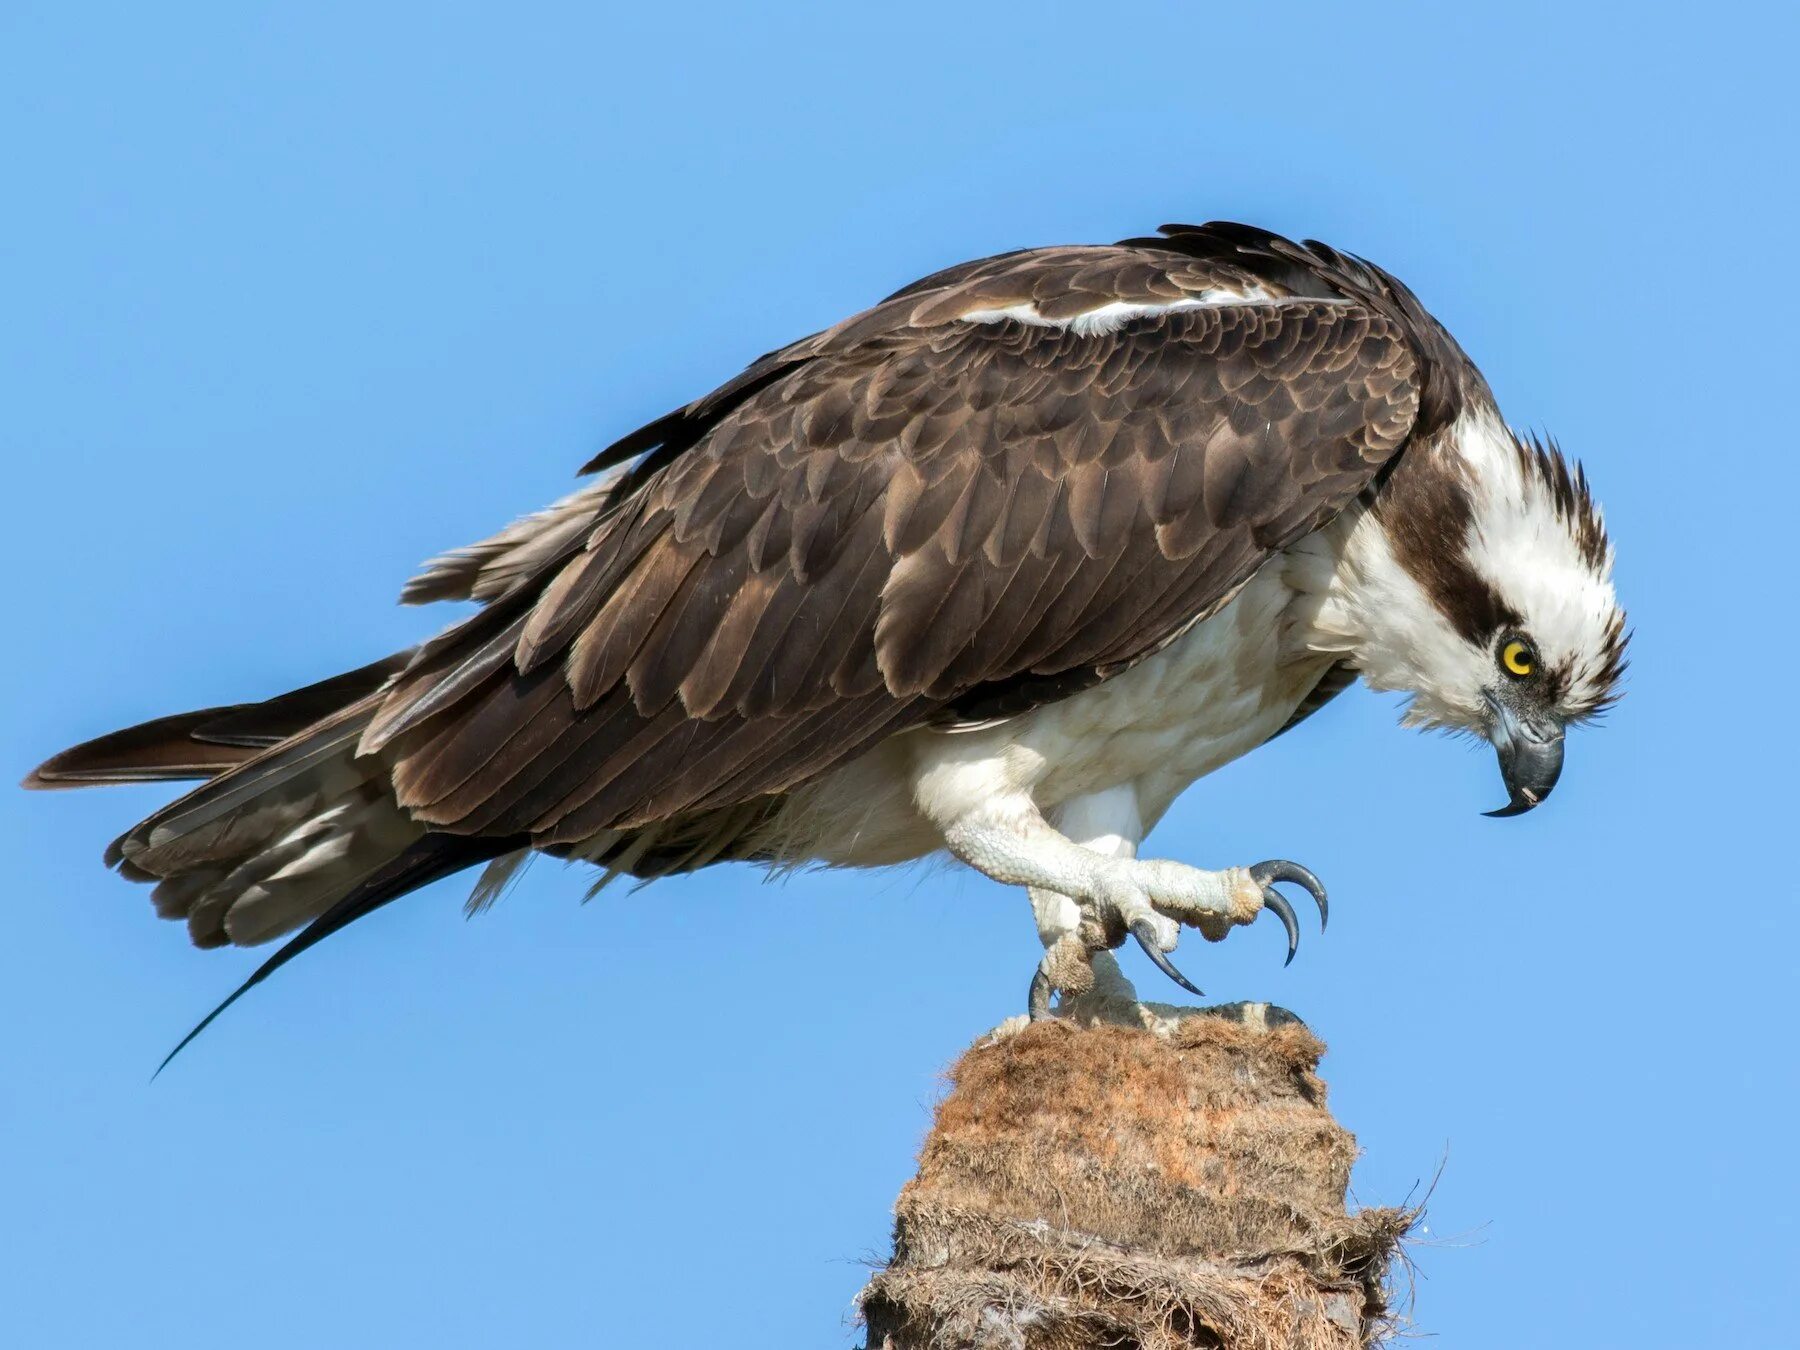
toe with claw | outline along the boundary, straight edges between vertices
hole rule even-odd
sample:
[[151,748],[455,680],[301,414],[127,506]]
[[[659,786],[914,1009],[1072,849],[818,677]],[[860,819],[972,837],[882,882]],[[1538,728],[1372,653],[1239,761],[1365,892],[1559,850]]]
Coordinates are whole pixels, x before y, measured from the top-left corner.
[[1048,967],[1049,959],[1047,955],[1039,964],[1032,977],[1028,993],[1028,1017],[1033,1022],[1044,1020],[1051,1016],[1051,1000],[1053,992],[1053,982]]
[[1153,927],[1147,920],[1141,919],[1131,925],[1130,930],[1140,947],[1161,972],[1183,989],[1199,997],[1204,997],[1204,991],[1195,985],[1175,966],[1159,943]]
[[1287,882],[1299,885],[1309,893],[1319,908],[1321,931],[1325,930],[1329,915],[1329,906],[1325,888],[1316,875],[1306,868],[1290,861],[1276,859],[1258,863],[1247,869],[1252,881],[1260,890],[1264,907],[1277,915],[1283,923],[1288,939],[1288,950],[1285,964],[1291,964],[1299,944],[1299,926],[1293,906],[1275,887],[1276,882]]
[[[1170,864],[1154,863],[1148,884],[1119,888],[1119,895],[1084,908],[1084,922],[1048,948],[1031,981],[1028,1006],[1033,1021],[1049,1016],[1053,995],[1079,995],[1092,985],[1091,958],[1095,952],[1117,947],[1129,934],[1164,975],[1189,993],[1202,998],[1204,993],[1177,968],[1167,953],[1175,944],[1175,921],[1192,924],[1213,940],[1221,939],[1233,924],[1248,922],[1259,909],[1247,908],[1230,913],[1192,903],[1168,884]],[[1299,945],[1300,927],[1293,904],[1276,886],[1282,882],[1303,888],[1317,904],[1322,932],[1330,915],[1325,887],[1308,868],[1278,858],[1233,871],[1241,884],[1246,879],[1260,901],[1260,908],[1273,912],[1282,922],[1288,939],[1287,964],[1291,964]]]
[[[1289,883],[1304,888],[1318,906],[1322,932],[1325,927],[1329,913],[1326,889],[1314,873],[1299,864],[1280,859],[1263,862],[1242,870],[1260,897],[1261,907],[1274,913],[1283,924],[1288,940],[1286,964],[1291,964],[1299,944],[1300,928],[1293,905],[1276,887],[1277,883]],[[1201,990],[1185,977],[1169,958],[1165,942],[1159,941],[1154,924],[1141,917],[1129,924],[1129,931],[1152,962],[1169,978],[1184,989],[1198,996],[1203,996]],[[1231,922],[1207,924],[1203,918],[1196,923],[1209,938],[1222,938]]]

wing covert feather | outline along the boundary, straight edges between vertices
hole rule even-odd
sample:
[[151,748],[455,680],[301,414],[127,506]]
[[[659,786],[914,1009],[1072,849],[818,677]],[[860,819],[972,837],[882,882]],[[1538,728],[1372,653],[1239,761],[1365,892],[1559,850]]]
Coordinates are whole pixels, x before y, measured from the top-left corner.
[[[927,287],[765,360],[697,433],[593,521],[581,551],[564,553],[507,598],[519,608],[513,656],[447,705],[431,692],[471,655],[444,639],[399,680],[366,748],[391,755],[401,801],[433,827],[462,832],[528,832],[547,844],[789,789],[903,728],[1062,695],[1143,657],[1229,598],[1270,555],[1342,510],[1404,442],[1419,411],[1417,357],[1396,317],[1340,297],[1199,306],[1131,320],[1104,334],[1021,322],[965,323],[969,291],[1075,314],[1118,297],[1120,265],[1075,265],[1034,275],[953,271],[961,308]],[[1148,263],[1128,283],[1165,301],[1193,292]]]

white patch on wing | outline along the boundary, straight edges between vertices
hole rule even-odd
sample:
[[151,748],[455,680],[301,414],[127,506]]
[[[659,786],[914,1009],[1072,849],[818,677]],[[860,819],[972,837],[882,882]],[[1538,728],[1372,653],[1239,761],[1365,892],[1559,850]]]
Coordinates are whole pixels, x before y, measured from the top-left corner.
[[1213,288],[1167,303],[1115,301],[1069,316],[1053,319],[1044,317],[1033,303],[1025,302],[1003,307],[972,310],[960,316],[963,321],[988,324],[1014,321],[1037,327],[1068,329],[1082,336],[1091,336],[1114,332],[1132,320],[1187,310],[1224,307],[1249,303],[1278,303],[1277,299],[1261,286],[1243,289]]

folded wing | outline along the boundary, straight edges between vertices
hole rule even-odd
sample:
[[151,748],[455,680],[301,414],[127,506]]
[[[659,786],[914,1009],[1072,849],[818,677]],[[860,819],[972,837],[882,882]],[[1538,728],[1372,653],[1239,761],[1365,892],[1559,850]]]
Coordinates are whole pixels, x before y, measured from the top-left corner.
[[723,389],[630,437],[595,467],[639,458],[604,490],[548,517],[485,612],[423,649],[386,697],[361,746],[390,758],[400,803],[434,830],[526,836],[549,846],[786,790],[910,726],[1013,712],[1092,683],[1149,654],[1226,601],[1271,555],[1341,511],[1404,443],[1420,411],[1419,361],[1394,313],[1303,273],[1118,248],[1044,250],[953,269],[815,337],[765,358]]

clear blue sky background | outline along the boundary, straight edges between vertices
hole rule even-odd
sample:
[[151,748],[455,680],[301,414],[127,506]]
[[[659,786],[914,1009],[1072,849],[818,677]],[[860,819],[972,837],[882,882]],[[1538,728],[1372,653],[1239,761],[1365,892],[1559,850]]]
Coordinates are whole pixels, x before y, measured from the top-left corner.
[[[1795,1250],[1792,522],[1795,394],[1793,21],[1774,7],[1267,4],[771,6],[11,4],[0,10],[0,401],[8,659],[0,665],[0,759],[11,777],[63,744],[159,713],[273,693],[407,645],[445,619],[392,603],[414,562],[552,499],[599,444],[726,378],[750,358],[950,261],[1027,244],[1117,239],[1170,219],[1243,218],[1366,253],[1408,280],[1481,362],[1513,421],[1552,432],[1587,461],[1608,507],[1637,636],[1629,696],[1606,727],[1576,736],[1555,801],[1521,822],[1480,819],[1502,796],[1491,755],[1396,730],[1391,703],[1361,692],[1185,796],[1152,840],[1156,852],[1216,866],[1279,854],[1307,861],[1334,887],[1334,926],[1284,972],[1273,923],[1183,950],[1209,994],[1283,1001],[1327,1037],[1334,1108],[1361,1139],[1360,1200],[1402,1202],[1443,1167],[1418,1260],[1417,1325],[1457,1347],[1766,1344],[1790,1333]],[[838,1347],[948,1063],[977,1032],[1019,1009],[1036,947],[1023,898],[952,871],[805,876],[779,886],[732,868],[581,906],[582,877],[541,864],[497,913],[463,923],[461,881],[435,886],[309,955],[237,1008],[152,1087],[162,1052],[258,958],[195,951],[99,862],[102,843],[168,794],[138,789],[2,799],[8,894],[0,950],[0,1342],[21,1347],[585,1346],[700,1343]]]

